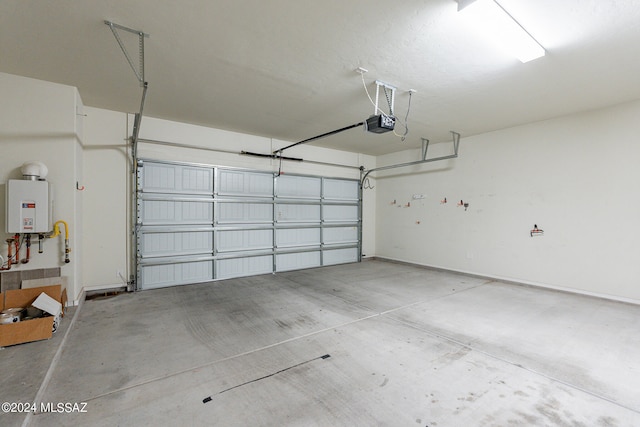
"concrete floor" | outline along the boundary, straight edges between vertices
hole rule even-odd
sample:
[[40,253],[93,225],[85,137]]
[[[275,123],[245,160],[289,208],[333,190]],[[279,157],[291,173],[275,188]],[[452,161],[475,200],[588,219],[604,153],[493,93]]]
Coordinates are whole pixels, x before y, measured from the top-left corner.
[[[361,263],[120,295],[109,299],[85,301],[64,341],[64,331],[49,341],[0,349],[2,400],[33,402],[56,348],[62,343],[58,361],[53,364],[39,398],[46,403],[86,403],[86,413],[0,414],[0,425],[61,426],[139,426],[143,425],[298,426],[640,426],[640,306],[504,283],[382,261],[366,261]],[[16,382],[24,384],[7,393]]]

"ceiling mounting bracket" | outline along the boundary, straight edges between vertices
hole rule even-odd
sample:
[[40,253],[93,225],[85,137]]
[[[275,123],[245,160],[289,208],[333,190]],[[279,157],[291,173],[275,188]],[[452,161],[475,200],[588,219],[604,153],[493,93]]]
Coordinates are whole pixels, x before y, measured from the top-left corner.
[[[105,20],[104,23],[109,26],[129,64],[134,72],[139,82],[141,87],[145,87],[144,62],[144,38],[150,37],[149,34],[136,30]],[[118,29],[138,35],[139,41],[139,64],[137,68],[134,63],[117,31]]]
[[[131,139],[132,153],[132,163],[131,172],[136,173],[137,149],[139,133],[148,86],[145,76],[144,70],[145,66],[144,61],[144,38],[150,37],[149,34],[136,30],[105,20],[104,22],[111,30],[134,73],[142,88],[143,88],[139,112],[135,114],[133,126],[133,131]],[[118,33],[118,29],[138,35],[139,43],[139,67],[136,67]]]

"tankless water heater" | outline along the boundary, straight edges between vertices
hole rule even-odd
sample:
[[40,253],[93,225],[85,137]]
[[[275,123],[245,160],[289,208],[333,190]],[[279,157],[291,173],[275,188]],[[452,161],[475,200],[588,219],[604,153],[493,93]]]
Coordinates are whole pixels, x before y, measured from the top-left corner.
[[11,234],[16,233],[45,233],[51,231],[52,223],[52,193],[50,183],[46,181],[32,180],[8,180],[6,188],[6,232]]

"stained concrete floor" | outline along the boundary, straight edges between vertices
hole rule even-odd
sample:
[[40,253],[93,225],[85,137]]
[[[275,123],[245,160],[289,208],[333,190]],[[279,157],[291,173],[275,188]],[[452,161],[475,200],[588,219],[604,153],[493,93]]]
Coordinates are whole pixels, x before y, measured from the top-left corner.
[[[504,283],[382,261],[367,261],[360,263],[120,295],[110,299],[85,301],[67,335],[57,335],[53,340],[0,349],[0,367],[15,374],[0,377],[3,398],[32,402],[52,356],[61,343],[62,347],[39,397],[45,403],[86,403],[85,413],[0,414],[0,425],[63,426],[219,425],[229,426],[639,426],[640,419],[640,306]],[[8,387],[18,380],[24,374],[24,385],[7,394]]]

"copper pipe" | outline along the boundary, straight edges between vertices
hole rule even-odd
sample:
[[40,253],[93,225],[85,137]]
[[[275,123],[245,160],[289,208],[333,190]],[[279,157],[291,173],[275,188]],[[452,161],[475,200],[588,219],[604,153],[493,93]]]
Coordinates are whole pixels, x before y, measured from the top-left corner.
[[10,239],[6,239],[6,243],[8,244],[7,255],[8,256],[7,261],[7,267],[4,267],[0,268],[0,270],[9,270],[11,269],[12,261],[12,246],[13,240],[11,237]]
[[26,256],[21,262],[24,264],[28,263],[30,260],[30,254],[31,240],[31,236],[30,234],[26,234]]

